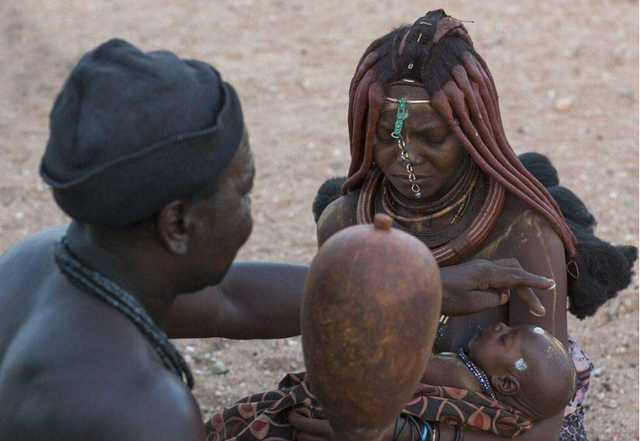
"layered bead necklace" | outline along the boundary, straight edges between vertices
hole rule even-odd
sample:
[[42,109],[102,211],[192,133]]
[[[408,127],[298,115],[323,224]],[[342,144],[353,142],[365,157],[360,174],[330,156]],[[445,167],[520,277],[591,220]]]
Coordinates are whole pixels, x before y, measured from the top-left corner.
[[[456,214],[450,223],[452,225],[460,221],[466,210],[469,206],[471,196],[480,175],[480,171],[476,164],[469,160],[461,178],[455,184],[453,188],[443,197],[437,201],[432,203],[420,203],[410,200],[405,197],[385,178],[383,178],[382,191],[382,204],[385,211],[394,219],[400,222],[411,223],[426,223],[426,227],[431,227],[431,221],[442,217],[457,209]],[[396,212],[396,207],[400,207],[408,211],[415,213],[422,214],[422,216],[414,217],[402,216]]]

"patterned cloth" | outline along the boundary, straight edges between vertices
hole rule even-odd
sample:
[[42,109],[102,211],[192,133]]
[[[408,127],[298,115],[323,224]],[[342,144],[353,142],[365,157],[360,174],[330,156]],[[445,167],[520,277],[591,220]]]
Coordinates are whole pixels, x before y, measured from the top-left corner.
[[[288,375],[280,382],[278,390],[253,395],[242,399],[212,416],[206,424],[207,441],[291,441],[295,439],[295,431],[285,418],[286,412],[293,409],[306,416],[317,418],[325,418],[314,397],[305,378],[305,373]],[[482,394],[458,389],[433,386],[421,384],[417,388],[402,414],[412,415],[431,422],[440,422],[448,424],[459,424],[507,437],[517,436],[532,427],[532,421],[522,413]],[[585,401],[591,375],[594,366],[575,341],[569,339],[569,350],[577,371],[577,385],[574,397],[565,410],[564,421],[558,441],[588,441],[584,427]]]
[[589,441],[584,426],[585,409],[584,405],[589,387],[590,379],[594,366],[590,359],[586,356],[577,343],[573,340],[569,338],[569,351],[577,371],[577,378],[576,391],[572,400],[565,409],[563,425],[559,437],[559,441]]
[[[324,418],[315,398],[311,391],[305,373],[287,375],[281,382],[278,390],[254,395],[241,400],[213,415],[206,425],[207,441],[254,441],[258,440],[271,441],[289,441],[295,438],[294,428],[288,424],[285,414],[293,408],[307,417]],[[507,437],[517,436],[532,427],[532,420],[519,411],[479,393],[454,388],[433,386],[421,384],[416,389],[412,398],[403,410],[403,414],[412,415],[424,420],[454,425],[464,424],[469,427]]]

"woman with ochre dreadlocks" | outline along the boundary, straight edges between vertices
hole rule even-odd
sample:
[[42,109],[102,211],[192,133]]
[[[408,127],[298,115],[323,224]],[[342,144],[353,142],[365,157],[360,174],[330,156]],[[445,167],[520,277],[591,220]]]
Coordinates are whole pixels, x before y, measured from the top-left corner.
[[[516,417],[494,424],[497,409],[486,406],[472,415],[448,416],[438,422],[440,440],[458,439],[463,433],[440,423],[457,421],[486,431],[464,430],[464,440],[494,440],[520,433],[523,440],[585,440],[583,404],[592,365],[573,340],[568,339],[566,305],[579,319],[595,313],[599,306],[629,284],[637,251],[634,247],[614,247],[593,236],[595,221],[575,194],[559,185],[556,172],[546,158],[532,153],[518,158],[508,143],[502,124],[496,88],[490,70],[475,49],[463,23],[438,10],[427,13],[412,25],[399,28],[372,43],[361,58],[350,86],[349,127],[352,160],[347,179],[331,179],[321,189],[314,204],[319,245],[347,226],[372,222],[375,213],[386,213],[394,219],[394,226],[419,238],[430,248],[441,267],[486,259],[527,270],[556,281],[553,289],[536,291],[543,304],[530,301],[533,294],[518,290],[513,292],[486,284],[501,297],[501,306],[491,309],[470,299],[463,310],[443,299],[441,326],[433,350],[440,352],[464,351],[480,329],[502,322],[509,326],[532,325],[555,336],[569,350],[578,371],[576,395],[562,415],[536,422],[525,434]],[[302,376],[290,376],[283,381],[281,390],[247,398],[211,418],[212,439],[232,434],[238,440],[275,436],[270,430],[284,427],[287,422],[278,412],[310,398]],[[304,441],[332,438],[329,424],[308,408],[288,414],[288,420],[298,431],[297,438]],[[422,396],[420,417],[426,419],[426,410],[433,399]],[[505,392],[509,388],[492,377],[484,381]],[[392,439],[415,435],[411,428],[403,434],[389,433]],[[408,405],[399,421],[417,412]],[[341,187],[341,196],[331,194]],[[272,404],[269,412],[257,416]],[[478,402],[467,407],[477,410]],[[247,427],[253,417],[257,423]]]
[[[393,216],[397,227],[413,234],[429,246],[441,266],[478,259],[514,258],[527,270],[554,279],[557,285],[552,293],[539,293],[547,314],[539,318],[514,296],[505,306],[463,317],[443,318],[442,334],[434,346],[441,351],[455,351],[466,346],[476,329],[502,320],[511,325],[530,324],[544,328],[566,344],[572,354],[579,374],[577,396],[565,411],[560,440],[585,440],[583,403],[592,366],[574,341],[568,339],[566,307],[568,297],[571,312],[579,318],[593,315],[604,302],[629,285],[638,250],[633,247],[615,247],[593,236],[595,220],[577,197],[559,184],[555,170],[543,155],[528,154],[518,158],[508,143],[502,124],[495,84],[487,64],[476,51],[464,25],[439,10],[430,12],[412,25],[400,28],[373,42],[360,60],[350,87],[349,126],[352,159],[348,177],[340,182],[342,196],[320,213],[330,199],[326,193],[337,181],[327,182],[314,206],[320,244],[340,229],[356,223],[369,223],[374,213],[383,212]],[[562,419],[560,414],[555,420],[533,428],[522,439],[557,439]],[[477,439],[469,433],[464,439]]]

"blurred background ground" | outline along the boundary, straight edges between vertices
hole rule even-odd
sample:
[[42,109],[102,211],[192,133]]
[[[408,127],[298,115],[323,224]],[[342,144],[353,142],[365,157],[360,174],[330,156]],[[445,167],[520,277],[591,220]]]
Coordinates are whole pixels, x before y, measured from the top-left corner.
[[[346,173],[349,158],[346,124],[348,84],[358,59],[370,41],[402,23],[411,22],[428,10],[443,6],[450,15],[475,22],[467,24],[477,49],[491,66],[501,98],[502,114],[508,136],[517,153],[533,150],[548,155],[557,166],[563,183],[584,199],[599,221],[598,235],[615,243],[638,244],[638,2],[623,0],[569,0],[549,2],[509,1],[332,1],[248,0],[222,1],[196,0],[172,1],[0,0],[0,252],[39,228],[66,221],[37,175],[38,164],[48,135],[47,117],[54,98],[70,69],[84,52],[113,36],[122,37],[146,50],[167,48],[184,57],[203,59],[217,66],[236,87],[243,103],[258,170],[253,200],[254,234],[241,253],[241,259],[309,262],[315,251],[315,231],[310,206],[318,186],[327,178]],[[597,316],[581,322],[570,320],[570,331],[598,366],[590,395],[587,427],[592,440],[638,440],[638,283],[601,309]],[[214,339],[179,343],[195,369],[197,381],[196,393],[205,415],[242,396],[274,387],[285,372],[303,370],[299,340],[239,342]]]

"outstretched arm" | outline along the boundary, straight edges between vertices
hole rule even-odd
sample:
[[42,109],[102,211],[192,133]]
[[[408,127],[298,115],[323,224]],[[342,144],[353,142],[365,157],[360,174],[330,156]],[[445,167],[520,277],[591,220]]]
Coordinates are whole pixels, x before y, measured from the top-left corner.
[[[264,262],[240,262],[233,264],[223,282],[217,286],[207,288],[197,293],[180,296],[173,305],[165,330],[171,338],[203,338],[218,337],[238,339],[266,339],[296,336],[300,333],[300,304],[308,267],[304,265]],[[443,286],[443,313],[449,315],[467,315],[498,306],[501,300],[500,289],[514,289],[530,310],[541,304],[531,288],[544,289],[550,287],[554,281],[526,272],[512,259],[497,261],[475,261],[442,269],[441,274]],[[549,295],[541,292],[541,297]]]
[[291,264],[266,262],[239,262],[233,264],[222,283],[193,294],[186,294],[179,297],[172,308],[165,330],[170,338],[200,338],[219,337],[235,339],[269,339],[296,336],[300,334],[300,308],[304,283],[308,270],[308,266]]

